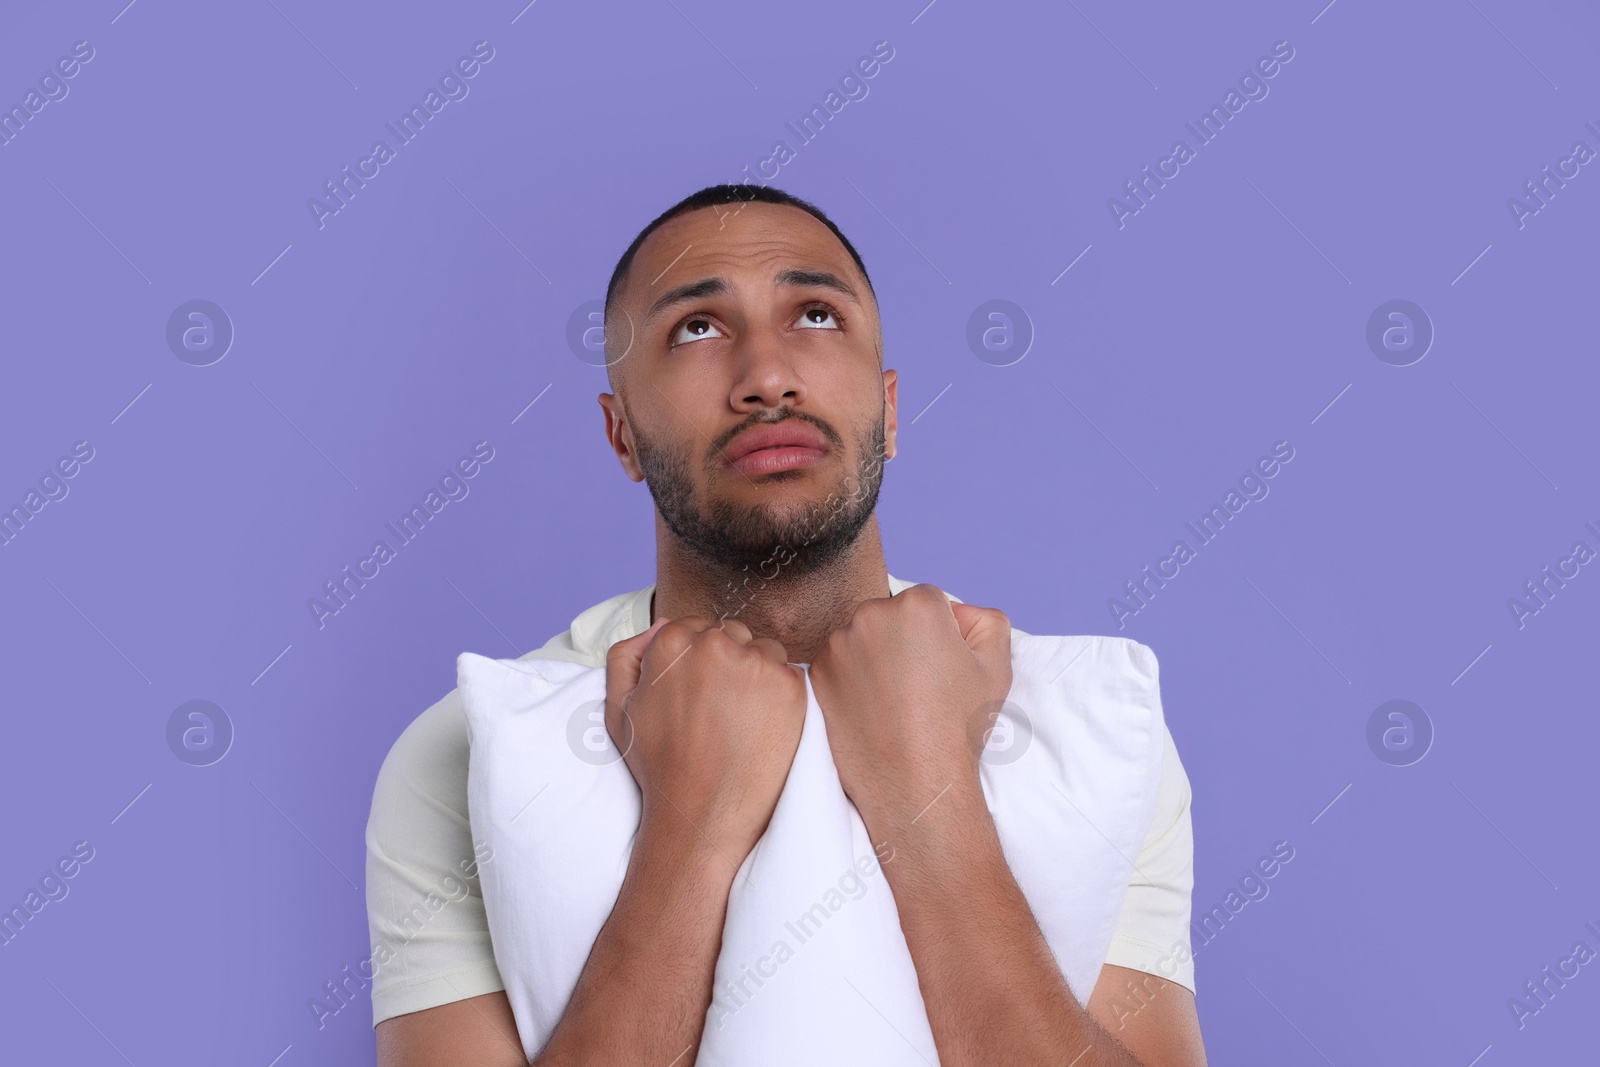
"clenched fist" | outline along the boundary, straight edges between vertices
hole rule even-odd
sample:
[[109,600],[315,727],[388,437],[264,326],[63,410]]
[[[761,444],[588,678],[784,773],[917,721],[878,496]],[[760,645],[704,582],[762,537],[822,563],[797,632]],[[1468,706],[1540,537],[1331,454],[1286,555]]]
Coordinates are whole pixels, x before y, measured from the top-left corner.
[[913,821],[948,789],[958,795],[950,803],[982,804],[978,747],[971,742],[974,716],[1006,699],[1012,683],[1010,622],[1004,612],[951,601],[936,585],[915,584],[892,597],[867,600],[858,605],[850,621],[831,633],[809,667],[812,686],[825,719],[830,745],[843,787],[876,838],[894,834]]
[[658,619],[646,632],[611,645],[607,662],[606,725],[642,792],[641,836],[663,833],[682,839],[689,833],[715,849],[737,869],[765,830],[797,750],[805,715],[805,683],[802,668],[788,663],[783,645],[770,638],[754,639],[747,625],[731,617],[718,625],[699,615],[670,620]]

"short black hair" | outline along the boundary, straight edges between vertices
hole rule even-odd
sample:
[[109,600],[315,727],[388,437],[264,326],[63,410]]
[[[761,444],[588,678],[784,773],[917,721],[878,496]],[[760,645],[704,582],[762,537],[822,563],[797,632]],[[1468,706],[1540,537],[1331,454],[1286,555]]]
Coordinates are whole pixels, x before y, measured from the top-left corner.
[[620,258],[610,279],[606,293],[604,308],[607,317],[613,299],[638,250],[651,233],[677,216],[696,209],[734,203],[759,202],[788,205],[804,210],[825,224],[848,252],[876,301],[876,295],[861,256],[835,223],[820,209],[807,201],[772,186],[740,183],[709,186],[686,197],[662,213],[640,232]]

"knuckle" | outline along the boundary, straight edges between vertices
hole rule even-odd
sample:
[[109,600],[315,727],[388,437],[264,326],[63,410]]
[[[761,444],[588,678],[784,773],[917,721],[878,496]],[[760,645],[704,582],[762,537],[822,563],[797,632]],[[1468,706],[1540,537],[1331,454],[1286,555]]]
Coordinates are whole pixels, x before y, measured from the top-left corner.
[[733,635],[723,628],[713,626],[702,631],[696,636],[697,642],[709,650],[723,655],[727,655],[747,647],[736,639]]
[[[868,620],[876,616],[877,612],[868,605],[872,602],[864,599],[853,606],[844,624],[837,629],[847,632],[863,624]],[[888,607],[894,605],[891,599],[884,607]]]
[[671,657],[675,657],[693,641],[693,631],[678,621],[673,621],[664,626],[657,632],[654,643],[660,647],[661,652]]
[[682,638],[693,634],[693,628],[690,624],[691,617],[680,617],[666,622],[657,633],[657,639],[669,636]]

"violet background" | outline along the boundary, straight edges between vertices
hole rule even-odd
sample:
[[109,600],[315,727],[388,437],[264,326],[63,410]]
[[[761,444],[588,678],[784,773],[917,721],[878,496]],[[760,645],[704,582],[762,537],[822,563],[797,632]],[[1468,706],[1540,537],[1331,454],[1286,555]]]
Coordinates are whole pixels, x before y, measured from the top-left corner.
[[[398,5],[116,0],[0,12],[0,103],[12,104],[81,38],[96,55],[0,154],[6,225],[0,253],[0,503],[9,508],[81,438],[96,455],[0,554],[5,716],[0,906],[10,907],[78,839],[96,856],[0,953],[0,1059],[85,1064],[371,1064],[370,1006],[364,999],[318,1026],[306,1002],[367,947],[362,838],[377,766],[403,727],[453,686],[457,652],[510,656],[539,646],[588,604],[653,581],[652,502],[621,474],[600,433],[604,372],[574,355],[566,330],[638,229],[681,195],[754,167],[878,40],[895,56],[772,181],[828,211],[861,250],[883,305],[888,364],[901,371],[902,433],[879,506],[890,573],[1004,609],[1027,632],[1131,635],[1160,656],[1165,711],[1194,788],[1195,913],[1207,912],[1280,839],[1297,855],[1198,957],[1198,1008],[1213,1064],[1501,1065],[1594,1062],[1600,978],[1589,965],[1519,1031],[1506,1002],[1600,923],[1600,866],[1593,843],[1598,575],[1588,565],[1520,629],[1506,602],[1581,539],[1600,549],[1594,316],[1600,165],[1590,164],[1519,230],[1506,201],[1600,122],[1600,12],[1575,0],[1191,5],[747,4],[692,0],[591,7],[557,1]],[[496,50],[469,88],[320,230],[305,203],[481,39]],[[496,457],[400,556],[319,631],[306,604],[481,439]],[[1106,604],[1280,439],[1296,454],[1253,502],[1120,631]],[[1296,54],[1227,128],[1120,230],[1105,204],[1282,39]],[[192,698],[221,704],[237,732],[225,759],[193,768],[168,750],[167,718]],[[168,315],[196,297],[220,304],[237,333],[225,359],[196,368],[167,348]],[[1396,368],[1367,347],[1368,315],[1396,297],[1420,304],[1437,333],[1425,359]],[[1036,335],[1024,359],[1003,368],[977,358],[965,340],[969,316],[992,298],[1019,304]],[[1420,704],[1437,735],[1419,763],[1389,766],[1366,743],[1368,716],[1392,698]]]

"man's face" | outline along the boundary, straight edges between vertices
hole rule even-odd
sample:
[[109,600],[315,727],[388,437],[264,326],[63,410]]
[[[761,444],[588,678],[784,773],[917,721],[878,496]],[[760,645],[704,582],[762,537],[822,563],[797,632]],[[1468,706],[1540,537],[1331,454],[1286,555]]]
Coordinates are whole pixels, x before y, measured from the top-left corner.
[[711,563],[742,565],[771,579],[782,563],[785,577],[795,577],[836,556],[854,542],[874,510],[885,459],[894,455],[896,372],[881,370],[877,307],[865,280],[840,242],[823,223],[797,207],[756,202],[693,210],[659,227],[640,247],[608,313],[606,337],[615,395],[601,394],[609,439],[630,478],[645,481],[667,526],[686,547]]

